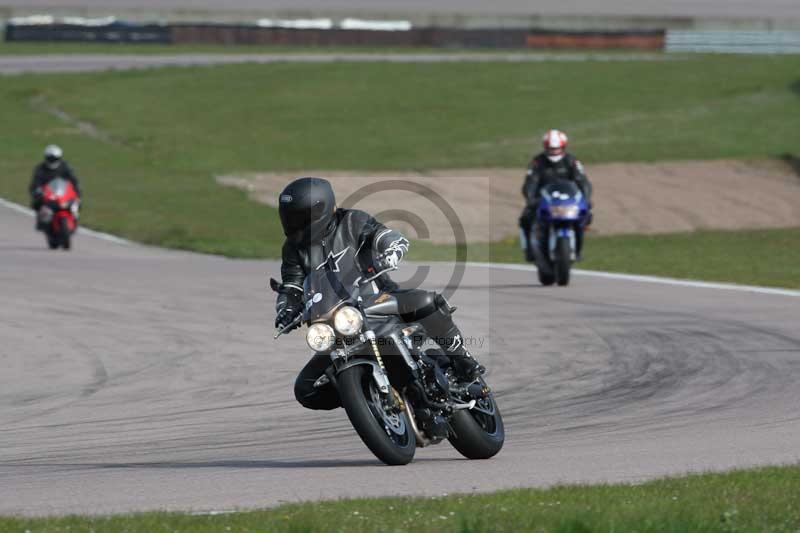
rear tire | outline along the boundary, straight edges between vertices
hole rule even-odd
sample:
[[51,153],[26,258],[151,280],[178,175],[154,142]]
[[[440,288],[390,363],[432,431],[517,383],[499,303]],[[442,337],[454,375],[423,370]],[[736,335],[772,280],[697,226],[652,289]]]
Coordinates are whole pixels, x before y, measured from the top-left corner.
[[559,238],[556,244],[556,254],[554,266],[556,280],[559,286],[564,286],[568,285],[570,279],[571,257],[571,249],[570,240],[566,237],[559,237]]
[[71,233],[68,220],[65,218],[60,219],[60,242],[63,249],[68,250],[71,248]]
[[60,247],[60,243],[57,235],[53,235],[48,228],[45,233],[49,249],[54,250]]
[[475,409],[458,411],[452,416],[451,423],[453,431],[448,439],[455,449],[462,455],[470,460],[488,459],[494,456],[502,449],[505,437],[503,420],[493,395],[491,392],[486,399],[479,402],[476,407],[492,412],[491,416]]
[[416,449],[416,438],[404,412],[388,415],[379,403],[381,396],[372,377],[371,367],[367,365],[356,365],[346,370],[336,377],[341,401],[351,423],[363,441],[376,457],[388,465],[404,465],[412,462]]

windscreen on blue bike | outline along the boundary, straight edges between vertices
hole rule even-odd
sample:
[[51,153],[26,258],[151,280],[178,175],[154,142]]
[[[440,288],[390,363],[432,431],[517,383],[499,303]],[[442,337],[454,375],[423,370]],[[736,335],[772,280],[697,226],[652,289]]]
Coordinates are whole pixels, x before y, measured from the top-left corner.
[[573,199],[579,202],[583,195],[575,182],[565,179],[560,179],[544,186],[541,191],[541,196],[549,202],[555,202]]
[[337,309],[344,302],[352,301],[356,295],[357,282],[362,278],[362,274],[353,262],[342,261],[338,264],[329,259],[329,261],[306,276],[304,283],[304,292],[305,308],[303,322],[312,322],[320,320],[327,320],[333,311]]

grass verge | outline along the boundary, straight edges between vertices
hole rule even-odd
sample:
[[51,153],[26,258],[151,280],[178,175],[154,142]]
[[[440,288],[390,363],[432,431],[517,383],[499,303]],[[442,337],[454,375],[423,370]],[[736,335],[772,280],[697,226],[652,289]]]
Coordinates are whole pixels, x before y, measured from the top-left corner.
[[[46,143],[60,143],[82,179],[86,195],[84,221],[88,226],[147,243],[239,257],[277,257],[282,237],[274,210],[249,201],[244,193],[215,185],[214,175],[253,171],[356,170],[504,167],[524,168],[539,131],[557,125],[572,133],[574,150],[588,161],[650,161],[675,158],[772,157],[791,152],[800,144],[800,58],[716,56],[673,62],[589,62],[417,64],[297,64],[241,65],[85,74],[5,77],[0,85],[0,196],[25,203],[30,172]],[[53,109],[61,110],[73,119],[54,117]]]
[[61,531],[127,532],[178,531],[206,532],[229,531],[273,531],[436,532],[543,531],[583,533],[593,531],[637,532],[734,531],[797,531],[800,527],[800,467],[790,466],[671,478],[638,485],[562,486],[545,490],[527,489],[507,491],[484,495],[456,495],[431,498],[387,498],[287,505],[269,510],[212,516],[196,516],[174,513],[155,513],[97,518],[79,517],[40,519],[0,518],[0,530],[40,532]]
[[[587,236],[584,256],[585,260],[577,264],[576,268],[626,273],[654,275],[699,280],[779,287],[800,288],[800,228],[737,231],[704,231],[655,235]],[[498,243],[469,245],[467,258],[472,261],[522,263],[522,253],[516,240],[509,239]],[[453,261],[457,256],[455,247],[419,242],[412,247],[411,259]]]

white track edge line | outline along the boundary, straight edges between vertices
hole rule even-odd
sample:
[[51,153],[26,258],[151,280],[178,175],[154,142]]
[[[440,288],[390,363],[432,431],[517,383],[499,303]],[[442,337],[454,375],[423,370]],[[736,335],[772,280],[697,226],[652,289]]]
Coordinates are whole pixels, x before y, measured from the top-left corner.
[[[647,283],[668,285],[697,288],[724,290],[796,297],[800,297],[800,290],[785,289],[725,283],[709,282],[665,277],[586,270],[573,269],[572,273],[581,276]],[[469,262],[466,265],[481,268],[489,268],[505,270],[536,272],[536,266],[518,264]]]
[[[84,234],[92,237],[122,245],[129,245],[133,244],[132,241],[106,233],[79,226],[78,231],[79,234]],[[16,203],[0,198],[0,206],[4,207],[33,218],[35,215],[31,209]]]

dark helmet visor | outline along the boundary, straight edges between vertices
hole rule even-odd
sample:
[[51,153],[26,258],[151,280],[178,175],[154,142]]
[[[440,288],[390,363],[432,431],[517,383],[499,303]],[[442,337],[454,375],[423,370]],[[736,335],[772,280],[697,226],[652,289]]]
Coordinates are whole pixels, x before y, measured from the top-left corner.
[[309,228],[324,217],[326,208],[324,203],[320,202],[309,208],[301,209],[281,209],[281,220],[283,225],[284,231],[287,236],[291,236],[300,233]]

